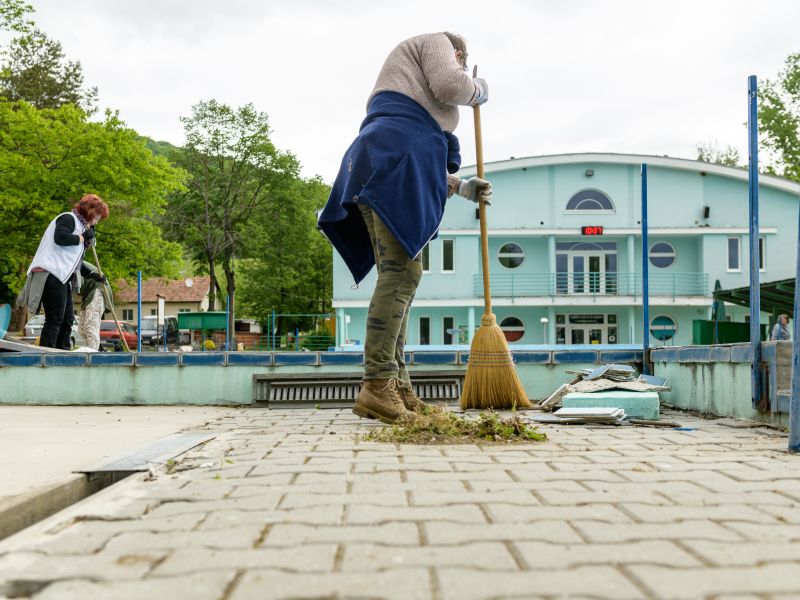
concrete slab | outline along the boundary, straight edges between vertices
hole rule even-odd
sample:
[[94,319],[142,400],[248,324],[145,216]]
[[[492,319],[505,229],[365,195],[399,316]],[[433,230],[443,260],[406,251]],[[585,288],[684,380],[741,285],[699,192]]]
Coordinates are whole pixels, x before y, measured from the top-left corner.
[[161,437],[183,430],[202,428],[212,421],[237,411],[229,408],[192,406],[179,407],[159,406],[131,406],[121,407],[99,406],[0,406],[0,501],[44,487],[62,482],[71,476],[73,471],[137,448]]
[[620,390],[612,390],[592,393],[584,393],[574,392],[566,394],[561,401],[564,408],[611,407],[623,409],[629,417],[654,420],[659,419],[659,395],[655,392],[635,392]]

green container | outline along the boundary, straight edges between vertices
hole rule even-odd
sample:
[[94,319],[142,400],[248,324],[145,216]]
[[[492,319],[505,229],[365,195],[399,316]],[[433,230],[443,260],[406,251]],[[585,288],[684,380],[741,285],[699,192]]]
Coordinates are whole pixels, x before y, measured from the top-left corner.
[[178,325],[179,329],[199,330],[224,330],[226,327],[226,313],[221,311],[213,312],[186,312],[178,313]]
[[[749,323],[743,323],[722,321],[717,324],[717,344],[724,344],[749,342],[750,338]],[[714,322],[709,320],[693,320],[693,345],[709,345],[714,344]],[[761,328],[761,340],[767,340],[767,335],[768,325],[762,323]]]
[[566,394],[562,400],[562,407],[567,408],[622,408],[628,417],[653,420],[659,419],[659,396],[657,392],[634,392],[622,390],[611,390],[602,392],[586,393],[573,392]]

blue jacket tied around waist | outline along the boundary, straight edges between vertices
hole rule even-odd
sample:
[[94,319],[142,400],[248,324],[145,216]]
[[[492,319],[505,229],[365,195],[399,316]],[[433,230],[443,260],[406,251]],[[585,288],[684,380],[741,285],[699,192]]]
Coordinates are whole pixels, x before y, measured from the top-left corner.
[[373,97],[358,136],[346,152],[329,198],[318,219],[318,225],[342,257],[358,284],[376,263],[368,231],[355,202],[368,205],[401,244],[410,258],[416,257],[429,240],[435,237],[441,222],[447,197],[446,172],[455,173],[460,167],[459,143],[455,136],[443,130],[422,106],[407,96],[393,92],[382,92]]

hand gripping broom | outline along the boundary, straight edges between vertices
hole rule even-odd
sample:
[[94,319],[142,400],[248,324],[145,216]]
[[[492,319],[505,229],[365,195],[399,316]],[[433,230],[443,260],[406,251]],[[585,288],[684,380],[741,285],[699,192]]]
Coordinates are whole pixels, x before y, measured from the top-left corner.
[[[485,309],[480,326],[472,340],[465,381],[460,401],[461,409],[482,408],[502,409],[515,408],[528,408],[532,406],[516,373],[505,335],[496,322],[496,317],[492,312],[490,286],[488,240],[485,203],[479,200],[479,209],[484,297]],[[484,178],[480,113],[480,106],[476,104],[473,108],[476,151],[477,177]],[[477,76],[477,67],[474,67],[473,77]]]

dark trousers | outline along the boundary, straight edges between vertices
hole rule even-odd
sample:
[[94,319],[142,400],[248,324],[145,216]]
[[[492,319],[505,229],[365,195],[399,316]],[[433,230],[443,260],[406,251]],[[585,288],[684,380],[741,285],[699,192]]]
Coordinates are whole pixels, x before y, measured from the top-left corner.
[[71,333],[74,317],[71,288],[70,282],[63,284],[54,275],[50,274],[45,283],[41,302],[45,312],[45,322],[40,335],[40,346],[55,348],[66,350],[71,350]]

